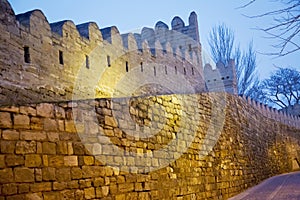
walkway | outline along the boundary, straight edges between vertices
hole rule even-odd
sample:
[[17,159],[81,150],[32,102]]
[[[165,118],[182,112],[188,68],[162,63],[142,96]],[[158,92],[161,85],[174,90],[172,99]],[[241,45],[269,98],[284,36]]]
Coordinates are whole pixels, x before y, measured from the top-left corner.
[[230,200],[300,200],[300,171],[296,172],[294,172],[286,174],[279,175],[274,177],[272,177],[264,181],[260,184],[251,188],[240,194],[229,199]]

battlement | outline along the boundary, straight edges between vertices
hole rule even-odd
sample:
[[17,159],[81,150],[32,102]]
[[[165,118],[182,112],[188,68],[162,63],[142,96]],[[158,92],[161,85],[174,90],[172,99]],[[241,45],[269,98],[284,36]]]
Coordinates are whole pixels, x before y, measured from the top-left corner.
[[204,68],[205,80],[208,90],[213,92],[220,91],[225,91],[232,94],[237,94],[237,82],[235,66],[234,60],[230,60],[230,61],[227,67],[221,62],[216,63],[216,68],[214,68],[209,64],[205,64]]
[[[133,74],[137,77],[158,82],[164,80],[160,85],[166,85],[172,87],[165,90],[160,89],[160,93],[188,93],[205,91],[201,55],[201,46],[199,38],[197,16],[193,11],[189,18],[189,25],[185,26],[183,20],[176,16],[172,21],[171,31],[164,22],[157,22],[154,28],[144,27],[140,33],[129,33],[121,34],[116,26],[101,28],[93,22],[76,25],[70,20],[49,23],[42,11],[36,10],[16,15],[7,1],[2,0],[0,9],[1,13],[0,17],[1,23],[0,27],[3,57],[1,57],[0,66],[2,83],[0,96],[2,104],[16,104],[28,102],[71,100],[73,95],[80,94],[82,98],[109,97],[117,94],[123,96],[129,95],[116,88],[121,79],[127,81],[126,85],[136,86],[141,82],[132,78]],[[181,86],[188,85],[190,90]]]

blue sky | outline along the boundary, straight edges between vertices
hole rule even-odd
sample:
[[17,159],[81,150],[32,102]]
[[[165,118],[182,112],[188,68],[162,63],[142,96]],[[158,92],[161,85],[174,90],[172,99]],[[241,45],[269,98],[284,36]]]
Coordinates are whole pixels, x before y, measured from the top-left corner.
[[[224,23],[234,30],[237,42],[240,43],[242,49],[245,49],[248,43],[253,40],[255,49],[259,52],[267,53],[273,50],[270,46],[276,42],[274,40],[266,39],[264,33],[254,29],[257,27],[264,27],[272,23],[272,19],[249,19],[241,14],[254,15],[278,8],[282,5],[267,1],[259,1],[255,4],[244,9],[238,9],[236,8],[244,4],[249,0],[234,1],[210,0],[190,0],[186,1],[156,0],[147,1],[135,0],[124,1],[112,0],[108,1],[94,0],[87,0],[83,1],[75,0],[54,0],[48,1],[26,0],[9,0],[16,14],[22,13],[34,9],[41,9],[50,23],[67,19],[71,20],[76,24],[92,21],[96,22],[100,28],[116,25],[121,33],[134,31],[143,27],[154,27],[155,23],[160,20],[166,23],[170,26],[171,19],[175,16],[179,16],[187,23],[190,12],[195,11],[198,16],[200,39],[204,49],[208,49],[207,40],[210,29],[217,24]],[[288,56],[278,58],[274,58],[266,55],[258,54],[258,72],[261,78],[266,78],[274,69],[274,65],[281,67],[292,67],[300,70],[300,63],[297,62],[300,56],[300,51]]]

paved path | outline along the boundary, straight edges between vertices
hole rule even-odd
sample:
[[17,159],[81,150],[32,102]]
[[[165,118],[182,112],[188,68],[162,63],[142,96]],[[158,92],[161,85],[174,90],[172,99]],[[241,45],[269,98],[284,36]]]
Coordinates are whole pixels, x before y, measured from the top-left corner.
[[258,185],[253,187],[238,195],[234,197],[230,198],[230,200],[300,200],[300,172],[298,171],[299,172],[294,172],[273,177],[270,178],[264,181]]

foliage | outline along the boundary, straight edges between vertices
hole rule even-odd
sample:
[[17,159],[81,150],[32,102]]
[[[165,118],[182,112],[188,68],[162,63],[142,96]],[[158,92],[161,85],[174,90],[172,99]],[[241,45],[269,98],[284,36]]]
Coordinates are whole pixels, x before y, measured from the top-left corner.
[[261,94],[261,100],[262,100],[267,103],[270,104],[276,105],[282,108],[284,108],[295,104],[299,104],[300,102],[300,72],[294,69],[286,68],[280,68],[274,72],[270,77],[270,78],[264,80],[258,89],[258,94]]

